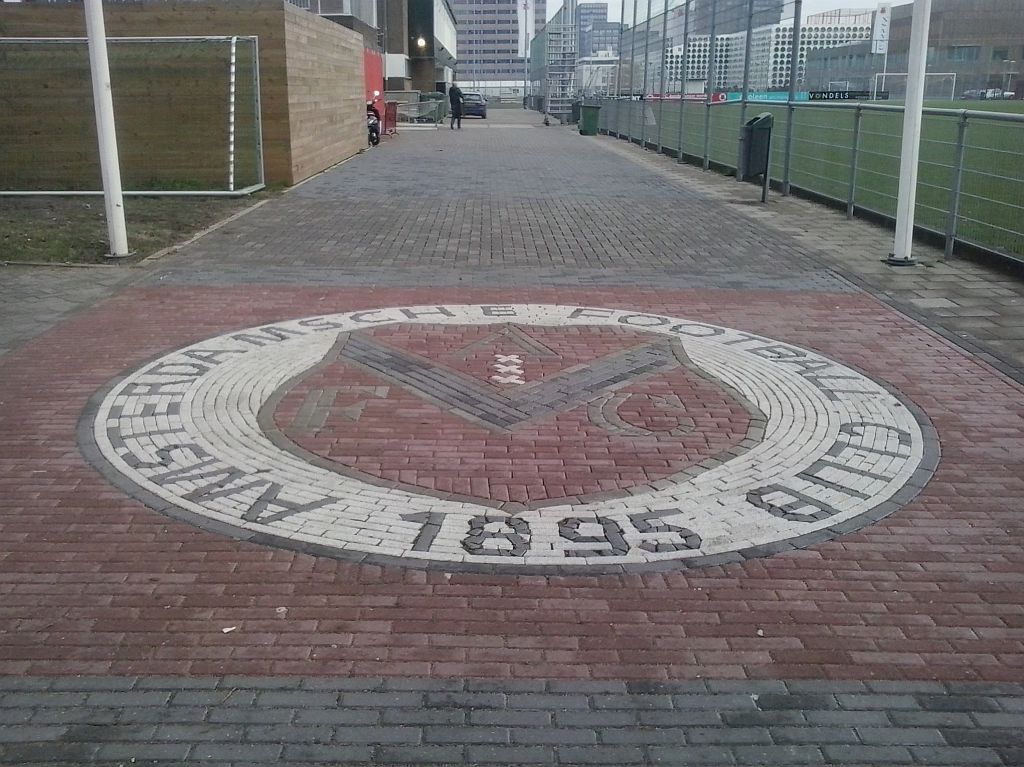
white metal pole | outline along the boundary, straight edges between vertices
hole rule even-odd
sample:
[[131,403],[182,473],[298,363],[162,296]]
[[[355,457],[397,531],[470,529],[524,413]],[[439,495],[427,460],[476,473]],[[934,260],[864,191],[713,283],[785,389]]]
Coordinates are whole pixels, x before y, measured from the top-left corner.
[[85,0],[85,11],[95,112],[110,250],[109,256],[119,258],[129,255],[114,117],[104,21],[101,0]]
[[904,266],[913,265],[912,246],[914,225],[923,101],[925,87],[929,26],[931,10],[931,0],[914,0],[909,57],[907,91],[904,114],[894,249],[887,260],[890,264]]
[[236,63],[237,37],[232,37],[230,44],[229,87],[229,156],[228,160],[229,170],[228,187],[230,191],[234,191],[235,185],[235,123],[236,101]]

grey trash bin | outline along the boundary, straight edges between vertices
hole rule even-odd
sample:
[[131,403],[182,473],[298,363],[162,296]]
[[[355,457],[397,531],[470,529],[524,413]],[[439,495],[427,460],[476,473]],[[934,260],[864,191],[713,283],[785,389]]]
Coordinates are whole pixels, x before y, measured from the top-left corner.
[[741,127],[738,176],[740,180],[744,181],[759,177],[762,181],[761,203],[766,203],[770,186],[770,160],[771,138],[774,121],[772,113],[764,112],[749,120]]
[[769,170],[771,136],[774,120],[772,113],[764,112],[749,120],[742,126],[740,138],[740,161],[739,176],[741,180],[748,180],[765,175]]

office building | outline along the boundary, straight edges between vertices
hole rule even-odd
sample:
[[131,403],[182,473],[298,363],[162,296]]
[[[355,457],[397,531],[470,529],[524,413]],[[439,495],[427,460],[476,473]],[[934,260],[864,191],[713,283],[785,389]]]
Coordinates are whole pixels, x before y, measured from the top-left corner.
[[465,86],[492,96],[504,95],[521,98],[526,69],[526,54],[530,38],[537,34],[544,25],[546,17],[546,0],[451,0],[459,30],[458,47],[458,79]]

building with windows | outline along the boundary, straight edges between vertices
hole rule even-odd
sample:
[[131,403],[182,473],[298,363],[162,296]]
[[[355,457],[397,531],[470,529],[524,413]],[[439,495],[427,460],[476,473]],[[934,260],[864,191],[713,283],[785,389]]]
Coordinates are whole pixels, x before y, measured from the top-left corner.
[[[870,41],[871,37],[874,11],[869,10],[840,10],[809,16],[803,24],[797,54],[797,84],[803,85],[808,54],[816,50],[836,48],[860,41]],[[750,85],[752,90],[765,91],[789,88],[792,57],[793,28],[792,19],[781,23],[754,29],[751,50]]]
[[[713,21],[715,34],[727,35],[746,31],[748,27],[749,0],[695,0],[691,8],[691,18],[690,33],[697,35],[710,35],[712,31],[711,27]],[[779,0],[754,0],[752,28],[781,23],[784,3]]]
[[580,34],[580,51],[583,56],[594,56],[602,53],[609,52],[617,56],[619,52],[619,45],[622,32],[622,25],[618,22],[596,21],[581,29]]
[[[689,37],[686,49],[686,68],[684,74],[683,65],[683,47],[681,44],[670,48],[666,60],[669,92],[680,92],[683,80],[704,82],[707,80],[710,55],[710,35],[694,35]],[[746,33],[741,33],[716,35],[715,68],[713,75],[712,90],[732,90],[742,88]]]
[[608,4],[601,2],[585,2],[577,4],[576,20],[580,33],[586,28],[595,23],[608,21]]
[[[928,71],[936,73],[946,72],[955,73],[957,97],[969,91],[1001,90],[1014,93],[1016,98],[1024,98],[1024,79],[1020,76],[1024,65],[1024,8],[1019,0],[933,0],[929,37]],[[897,6],[892,9],[892,19],[887,70],[891,72],[907,72],[912,6]]]
[[459,62],[458,80],[466,87],[492,95],[506,95],[521,99],[526,70],[526,57],[530,39],[540,31],[546,19],[546,0],[451,0],[459,32],[457,57]]

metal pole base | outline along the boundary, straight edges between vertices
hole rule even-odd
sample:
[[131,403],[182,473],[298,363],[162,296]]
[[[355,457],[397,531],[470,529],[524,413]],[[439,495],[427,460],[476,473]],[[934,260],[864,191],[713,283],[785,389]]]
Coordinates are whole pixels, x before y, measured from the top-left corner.
[[918,261],[912,257],[908,258],[896,258],[894,253],[890,253],[888,257],[882,260],[883,263],[887,263],[888,265],[900,267],[914,266],[918,265]]
[[116,262],[125,260],[137,255],[137,251],[129,251],[128,253],[121,255],[107,253],[103,255],[104,262]]

